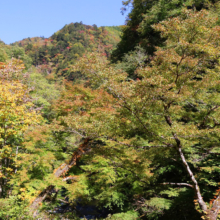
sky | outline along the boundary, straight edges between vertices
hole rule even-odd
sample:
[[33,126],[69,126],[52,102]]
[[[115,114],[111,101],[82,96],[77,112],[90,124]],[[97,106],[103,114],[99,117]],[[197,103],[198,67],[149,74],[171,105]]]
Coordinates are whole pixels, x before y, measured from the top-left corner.
[[34,37],[39,36],[50,37],[55,32],[62,28],[63,26],[72,22],[83,22],[83,24],[91,25],[95,24],[98,26],[116,26],[125,24],[126,14],[124,16],[120,13],[122,6],[122,0],[0,0],[0,39],[8,44],[21,40],[28,37]]

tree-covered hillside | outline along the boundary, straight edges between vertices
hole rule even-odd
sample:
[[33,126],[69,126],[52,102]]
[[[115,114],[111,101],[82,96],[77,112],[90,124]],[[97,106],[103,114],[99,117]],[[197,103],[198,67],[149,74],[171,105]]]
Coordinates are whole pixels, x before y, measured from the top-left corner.
[[27,38],[20,41],[12,44],[19,46],[25,49],[25,53],[33,60],[32,64],[36,66],[41,65],[49,65],[53,67],[57,73],[64,74],[68,72],[69,65],[73,64],[74,62],[86,52],[98,51],[105,56],[109,57],[112,50],[120,40],[121,28],[116,26],[108,27],[98,27],[95,25],[91,26],[80,23],[73,23],[66,25],[60,30],[55,33],[49,38],[37,37],[39,38]]
[[26,68],[28,68],[32,65],[32,61],[31,57],[26,54],[24,48],[17,46],[6,45],[4,42],[0,41],[0,62],[4,62],[9,59],[14,58],[22,60],[25,64]]
[[124,6],[133,6],[125,27],[100,27],[74,23],[65,26],[49,38],[39,37],[27,38],[9,46],[0,41],[0,220],[19,219],[36,219],[53,220],[57,219],[144,220],[220,220],[220,28],[219,24],[220,2],[205,0],[129,0],[123,2]]

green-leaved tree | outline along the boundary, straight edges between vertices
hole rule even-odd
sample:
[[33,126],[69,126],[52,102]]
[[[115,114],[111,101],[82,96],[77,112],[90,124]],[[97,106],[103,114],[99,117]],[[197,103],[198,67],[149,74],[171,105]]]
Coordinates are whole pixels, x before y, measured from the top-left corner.
[[[93,54],[85,57],[75,66],[75,70],[79,70],[90,78],[90,85],[95,89],[102,89],[114,97],[102,100],[103,105],[99,104],[90,109],[78,108],[77,112],[81,116],[67,115],[62,118],[72,130],[92,139],[100,140],[110,147],[119,146],[123,149],[126,146],[134,149],[133,155],[137,155],[134,164],[143,161],[143,158],[151,163],[152,182],[142,185],[144,191],[135,194],[139,198],[143,198],[140,210],[147,215],[154,206],[153,199],[165,202],[161,209],[169,209],[169,205],[161,194],[175,194],[172,187],[188,187],[194,189],[195,201],[195,207],[201,214],[203,219],[216,220],[220,209],[219,179],[219,134],[220,98],[219,93],[220,89],[219,84],[220,27],[216,25],[217,18],[212,16],[206,11],[195,12],[190,10],[184,10],[179,17],[169,19],[153,26],[154,30],[160,31],[162,37],[167,38],[165,47],[156,49],[155,56],[147,67],[138,68],[137,73],[142,80],[128,81],[126,74],[108,66],[107,62]],[[169,173],[169,169],[177,172],[178,175],[174,177]],[[147,169],[140,172],[149,172],[149,167]],[[165,186],[170,186],[163,192]],[[112,161],[116,160],[112,154]]]

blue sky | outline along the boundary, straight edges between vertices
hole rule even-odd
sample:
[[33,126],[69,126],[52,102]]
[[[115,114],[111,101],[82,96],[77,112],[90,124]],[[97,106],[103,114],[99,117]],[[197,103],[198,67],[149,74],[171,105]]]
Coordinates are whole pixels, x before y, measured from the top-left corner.
[[66,24],[73,22],[79,22],[81,21],[85,24],[91,25],[96,24],[99,26],[123,25],[125,23],[126,15],[123,16],[120,12],[122,5],[122,0],[0,0],[0,39],[8,44],[29,37],[41,36],[48,37],[60,29]]

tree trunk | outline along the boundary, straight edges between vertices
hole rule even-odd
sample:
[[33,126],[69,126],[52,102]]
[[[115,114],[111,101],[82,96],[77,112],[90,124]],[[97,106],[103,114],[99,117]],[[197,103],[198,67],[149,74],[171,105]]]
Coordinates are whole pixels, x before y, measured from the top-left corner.
[[52,185],[49,186],[41,192],[38,196],[32,203],[30,206],[30,211],[33,212],[33,217],[36,217],[37,215],[37,210],[39,206],[46,198],[54,189],[55,187]]
[[205,220],[217,220],[218,213],[216,213],[211,210],[210,210],[208,214],[205,216]]
[[220,193],[214,201],[214,204],[213,202],[212,208],[209,209],[207,216],[207,220],[217,220],[218,214],[220,210]]
[[205,214],[208,211],[207,206],[202,197],[198,183],[195,177],[188,164],[182,151],[182,148],[180,140],[177,136],[176,134],[173,134],[175,140],[177,144],[177,149],[178,151],[183,164],[186,170],[189,175],[194,187],[196,195],[196,197],[200,207],[203,211]]
[[218,214],[220,210],[220,193],[218,193],[218,195],[216,199],[215,199],[211,208],[208,208],[202,197],[198,183],[186,160],[184,155],[182,151],[182,148],[180,140],[177,136],[176,134],[173,134],[175,140],[177,144],[177,149],[179,153],[180,157],[185,168],[190,177],[194,187],[196,196],[200,207],[203,212],[203,213],[205,220],[217,220]]
[[[65,175],[65,173],[69,171],[69,170],[72,166],[76,165],[77,162],[82,156],[83,155],[87,153],[91,150],[91,146],[90,148],[89,144],[91,140],[92,139],[86,138],[82,144],[79,147],[73,154],[69,162],[63,164],[55,170],[54,171],[54,175],[58,178]],[[49,195],[54,191],[55,187],[56,186],[50,185],[39,194],[35,200],[31,203],[30,207],[31,213],[32,211],[35,218],[37,214],[37,210],[39,206],[47,197]]]

